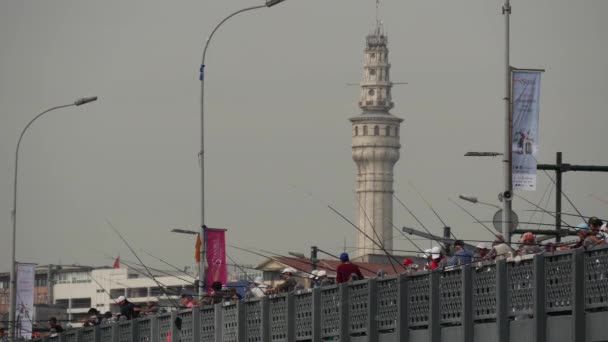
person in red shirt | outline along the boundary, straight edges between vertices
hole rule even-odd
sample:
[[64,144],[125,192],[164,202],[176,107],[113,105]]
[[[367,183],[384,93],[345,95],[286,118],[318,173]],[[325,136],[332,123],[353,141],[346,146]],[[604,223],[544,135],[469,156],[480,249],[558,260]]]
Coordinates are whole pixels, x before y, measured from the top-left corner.
[[336,282],[341,283],[346,282],[350,280],[352,275],[356,275],[360,279],[364,278],[358,266],[354,265],[355,264],[350,263],[348,254],[343,252],[340,256],[341,264],[337,267],[336,272]]

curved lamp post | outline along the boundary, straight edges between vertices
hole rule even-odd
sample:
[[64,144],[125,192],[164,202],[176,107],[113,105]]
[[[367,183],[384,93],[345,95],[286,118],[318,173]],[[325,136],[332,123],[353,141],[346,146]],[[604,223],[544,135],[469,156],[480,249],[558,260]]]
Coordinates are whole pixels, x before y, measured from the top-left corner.
[[199,287],[198,291],[200,296],[204,293],[205,255],[205,247],[206,243],[205,238],[205,179],[204,136],[204,97],[205,81],[204,74],[206,53],[212,38],[221,25],[234,16],[241,13],[266,7],[272,7],[286,0],[267,0],[265,4],[246,8],[234,12],[226,17],[216,25],[207,39],[203,51],[199,77],[201,84],[201,94],[200,99],[201,103],[200,107],[201,113],[201,145],[199,154],[199,158],[201,171],[201,228],[202,246],[200,254],[199,273]]
[[80,106],[90,102],[96,101],[98,97],[89,97],[81,98],[69,104],[53,107],[46,110],[34,117],[25,127],[22,131],[19,137],[15,152],[14,182],[13,191],[12,225],[12,250],[11,259],[10,282],[10,297],[9,318],[10,334],[12,339],[16,341],[16,324],[15,320],[16,312],[16,233],[17,211],[17,196],[18,174],[18,161],[20,144],[23,137],[27,130],[32,124],[32,123],[45,114],[58,109],[74,106]]

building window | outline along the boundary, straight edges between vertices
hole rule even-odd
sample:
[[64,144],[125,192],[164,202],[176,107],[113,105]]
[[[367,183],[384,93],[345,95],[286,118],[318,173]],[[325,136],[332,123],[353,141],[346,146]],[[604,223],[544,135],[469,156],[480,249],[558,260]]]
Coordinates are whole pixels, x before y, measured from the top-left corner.
[[69,299],[57,299],[56,301],[55,299],[55,304],[58,306],[65,307],[63,308],[68,308],[69,304]]
[[72,299],[71,308],[90,308],[91,306],[91,298],[74,298]]
[[358,126],[355,126],[355,136],[358,136]]
[[399,127],[395,127],[395,136],[398,136],[399,134]]
[[390,126],[386,126],[385,129],[385,136],[390,136]]
[[370,56],[371,59],[375,59],[375,53],[371,53]]
[[375,126],[374,129],[374,135],[377,136],[381,133],[379,133],[380,131],[379,126]]
[[116,298],[120,296],[124,296],[125,294],[125,290],[123,289],[111,289],[110,291],[110,295],[112,298]]
[[368,135],[367,126],[363,126],[363,135],[366,136]]
[[369,75],[374,76],[376,74],[376,70],[374,69],[369,69]]

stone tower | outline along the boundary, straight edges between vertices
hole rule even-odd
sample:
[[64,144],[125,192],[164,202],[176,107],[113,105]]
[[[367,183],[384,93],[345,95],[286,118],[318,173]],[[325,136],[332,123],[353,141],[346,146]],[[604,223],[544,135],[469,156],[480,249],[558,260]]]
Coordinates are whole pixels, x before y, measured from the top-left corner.
[[[381,244],[388,250],[393,248],[392,232],[393,212],[393,168],[400,155],[399,127],[403,120],[389,113],[393,105],[391,94],[390,67],[388,59],[388,40],[383,28],[382,23],[378,21],[375,28],[366,38],[363,72],[360,88],[360,98],[358,103],[363,113],[350,119],[352,126],[352,156],[357,168],[355,205],[357,214],[356,223],[368,236]],[[384,252],[362,233],[358,233],[357,244],[359,256],[374,254],[384,256]]]

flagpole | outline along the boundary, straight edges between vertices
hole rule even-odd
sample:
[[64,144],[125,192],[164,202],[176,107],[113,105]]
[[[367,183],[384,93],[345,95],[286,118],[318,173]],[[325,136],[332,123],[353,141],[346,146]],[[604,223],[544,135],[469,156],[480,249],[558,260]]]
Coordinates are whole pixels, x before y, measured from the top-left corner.
[[505,20],[505,87],[504,91],[505,111],[505,133],[503,161],[504,185],[504,192],[502,193],[503,211],[503,220],[502,229],[504,238],[506,243],[510,245],[511,239],[511,219],[513,193],[512,180],[512,127],[511,104],[511,79],[510,56],[510,21],[511,9],[510,0],[505,0],[502,10]]

